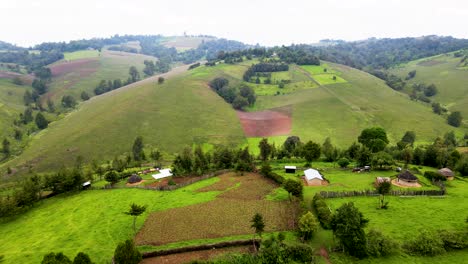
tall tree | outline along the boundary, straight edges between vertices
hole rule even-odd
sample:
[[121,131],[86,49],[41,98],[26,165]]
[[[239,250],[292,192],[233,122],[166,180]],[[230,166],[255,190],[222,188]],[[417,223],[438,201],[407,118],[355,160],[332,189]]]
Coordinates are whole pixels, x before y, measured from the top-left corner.
[[283,184],[283,188],[288,192],[290,199],[292,195],[293,196],[298,198],[301,199],[303,198],[303,186],[301,182],[291,179],[287,179]]
[[140,75],[136,67],[135,66],[131,66],[129,69],[130,80],[132,83],[138,81],[140,79]]
[[308,141],[303,147],[302,152],[303,156],[309,164],[314,160],[318,159],[319,158],[321,153],[321,149],[320,145],[314,142],[310,141]]
[[121,243],[119,243],[115,250],[114,255],[114,260],[115,264],[138,264],[142,260],[142,256],[131,239],[129,239]]
[[[255,235],[259,235],[261,237],[264,230],[265,225],[262,214],[256,213],[253,217],[251,221],[251,228],[253,228],[255,232],[254,234],[254,238],[255,240]],[[254,246],[254,247],[256,251],[256,244],[254,240],[253,242]]]
[[38,112],[35,118],[35,122],[38,128],[40,129],[44,129],[48,127],[48,122],[47,120],[41,112]]
[[366,243],[366,236],[364,230],[364,228],[368,222],[368,219],[365,219],[362,213],[356,208],[352,202],[348,202],[350,203],[345,203],[335,211],[337,212],[332,217],[331,225],[333,232],[334,236],[338,239],[340,244],[345,252],[352,256],[363,258],[367,256]]
[[373,128],[368,128],[363,130],[358,138],[358,141],[362,144],[369,148],[373,153],[378,152],[383,150],[389,142],[388,138],[387,137],[386,132],[383,128],[377,127],[371,127]]
[[270,155],[272,151],[272,146],[268,143],[268,139],[267,138],[263,138],[259,143],[260,154],[260,158],[264,161],[268,160],[268,158]]
[[140,136],[139,136],[135,139],[134,143],[132,147],[133,159],[136,161],[140,161],[145,159],[145,155],[143,149],[144,147],[143,142],[143,138]]
[[308,212],[300,217],[298,225],[299,230],[299,234],[301,238],[301,239],[306,241],[311,239],[314,234],[318,229],[318,223],[316,219],[313,214],[309,211]]
[[452,112],[447,118],[447,121],[449,125],[456,127],[459,127],[461,124],[463,119],[461,113],[458,111],[454,111],[456,112]]
[[8,139],[4,138],[3,142],[2,143],[2,152],[3,152],[5,156],[9,156],[10,154],[10,143]]
[[376,189],[379,194],[380,194],[379,198],[380,203],[379,207],[382,209],[387,209],[388,207],[388,203],[389,202],[385,203],[385,195],[389,193],[390,193],[392,185],[390,181],[382,181],[376,185]]
[[136,221],[137,217],[144,213],[146,210],[146,206],[141,206],[134,203],[132,203],[129,209],[125,214],[133,216],[133,227],[135,235],[136,235]]

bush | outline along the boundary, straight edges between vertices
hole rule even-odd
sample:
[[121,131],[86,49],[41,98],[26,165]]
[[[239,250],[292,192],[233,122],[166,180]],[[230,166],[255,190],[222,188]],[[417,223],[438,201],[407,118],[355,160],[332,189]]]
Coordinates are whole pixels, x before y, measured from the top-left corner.
[[88,255],[82,252],[79,252],[76,256],[73,261],[73,264],[91,264],[93,263]]
[[133,240],[129,239],[119,244],[115,250],[114,255],[114,260],[116,264],[137,264],[142,260],[142,256],[141,254],[135,246]]
[[298,227],[299,227],[298,231],[299,235],[302,239],[306,241],[311,239],[316,232],[318,228],[318,224],[314,216],[311,212],[307,212],[307,213],[300,217]]
[[331,229],[332,212],[330,210],[322,197],[317,193],[314,197],[312,202],[312,206],[315,210],[319,221],[321,225],[324,229]]
[[446,181],[446,177],[438,173],[438,172],[427,171],[424,173],[424,177],[431,181]]
[[286,246],[284,254],[288,260],[293,261],[295,261],[292,263],[314,263],[313,261],[314,251],[310,246],[303,244],[299,244],[295,245]]
[[41,264],[72,264],[72,261],[66,256],[62,253],[61,252],[56,254],[52,252],[44,256],[43,260],[42,260]]
[[468,247],[468,232],[459,231],[439,230],[439,235],[444,244],[444,248],[447,250],[456,249],[454,250],[460,249],[464,249]]
[[340,167],[342,168],[346,168],[350,163],[350,161],[346,158],[340,158],[337,162]]
[[375,257],[377,257],[386,256],[396,252],[399,248],[399,246],[397,242],[385,236],[381,233],[381,232],[371,229],[367,235],[367,250],[369,255]]
[[445,245],[442,239],[437,233],[428,231],[423,231],[414,239],[409,241],[402,246],[407,252],[408,254],[426,256],[433,256],[441,254],[445,252]]

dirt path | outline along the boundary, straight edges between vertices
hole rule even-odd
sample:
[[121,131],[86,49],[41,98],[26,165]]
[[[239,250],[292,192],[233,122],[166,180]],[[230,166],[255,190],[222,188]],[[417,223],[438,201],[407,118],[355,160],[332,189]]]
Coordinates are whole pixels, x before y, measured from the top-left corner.
[[319,253],[321,257],[323,257],[325,259],[326,263],[331,264],[331,262],[329,258],[329,255],[325,247],[322,246],[320,249]]

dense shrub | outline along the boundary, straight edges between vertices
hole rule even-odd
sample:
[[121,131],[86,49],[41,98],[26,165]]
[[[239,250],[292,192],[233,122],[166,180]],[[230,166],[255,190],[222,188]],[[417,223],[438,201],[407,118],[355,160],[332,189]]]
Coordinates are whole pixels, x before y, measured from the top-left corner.
[[424,177],[431,181],[446,181],[446,177],[438,173],[438,172],[427,171],[424,173]]
[[396,252],[399,248],[399,246],[397,242],[385,236],[380,232],[376,230],[373,229],[368,232],[367,237],[367,250],[369,255],[375,257],[377,257],[386,256]]
[[312,206],[315,211],[319,221],[321,225],[324,229],[330,229],[331,227],[332,213],[322,197],[318,193],[313,197]]
[[416,238],[405,243],[403,247],[408,253],[413,255],[432,256],[438,255],[443,253],[446,251],[444,246],[445,246],[444,242],[440,236],[437,233],[428,231],[422,231]]
[[444,244],[444,248],[447,250],[456,249],[464,249],[468,247],[468,232],[461,231],[443,230],[439,230],[439,235],[442,240]]
[[350,163],[350,161],[346,158],[340,158],[337,162],[340,167],[342,168],[346,168]]
[[119,244],[115,250],[114,255],[114,262],[117,264],[136,264],[140,262],[142,258],[141,254],[135,246],[133,240],[129,239]]

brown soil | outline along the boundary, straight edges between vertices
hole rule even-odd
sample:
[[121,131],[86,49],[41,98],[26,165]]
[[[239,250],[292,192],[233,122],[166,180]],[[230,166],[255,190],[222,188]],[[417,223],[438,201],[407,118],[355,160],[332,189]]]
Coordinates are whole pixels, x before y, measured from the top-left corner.
[[331,262],[329,258],[329,255],[326,249],[322,246],[320,249],[319,254],[320,252],[320,256],[322,256],[325,260],[326,263],[330,264]]
[[136,186],[141,184],[147,181],[145,180],[141,180],[140,182],[132,183],[134,184],[126,183],[126,186]]
[[239,118],[245,134],[248,137],[264,137],[271,136],[288,135],[291,131],[292,126],[292,122],[290,110],[286,108],[281,108],[255,112],[247,112],[237,111],[237,113]]
[[414,186],[409,186],[401,184],[399,182],[398,183],[396,179],[393,179],[391,182],[393,185],[404,188],[418,188],[422,187],[422,185],[418,183]]
[[21,74],[14,72],[4,71],[0,71],[0,78],[4,78],[13,79],[17,77],[25,84],[29,84],[28,85],[32,84],[33,78],[33,76],[29,75]]
[[141,264],[180,264],[189,262],[195,260],[210,260],[218,256],[230,253],[247,253],[253,251],[251,247],[245,246],[241,246],[239,247],[235,247],[215,249],[199,251],[181,253],[164,256],[157,257],[144,259]]
[[[173,181],[177,184],[179,184],[187,182],[196,178],[198,177],[194,176],[186,176],[184,177],[172,177]],[[169,181],[170,177],[166,178],[164,178],[156,182],[152,183],[146,186],[155,187],[164,186],[168,186]]]
[[82,78],[86,77],[90,75],[96,71],[98,67],[98,59],[94,58],[90,59],[82,59],[71,61],[64,61],[54,64],[49,67],[54,77],[61,76],[70,73],[76,73]]

